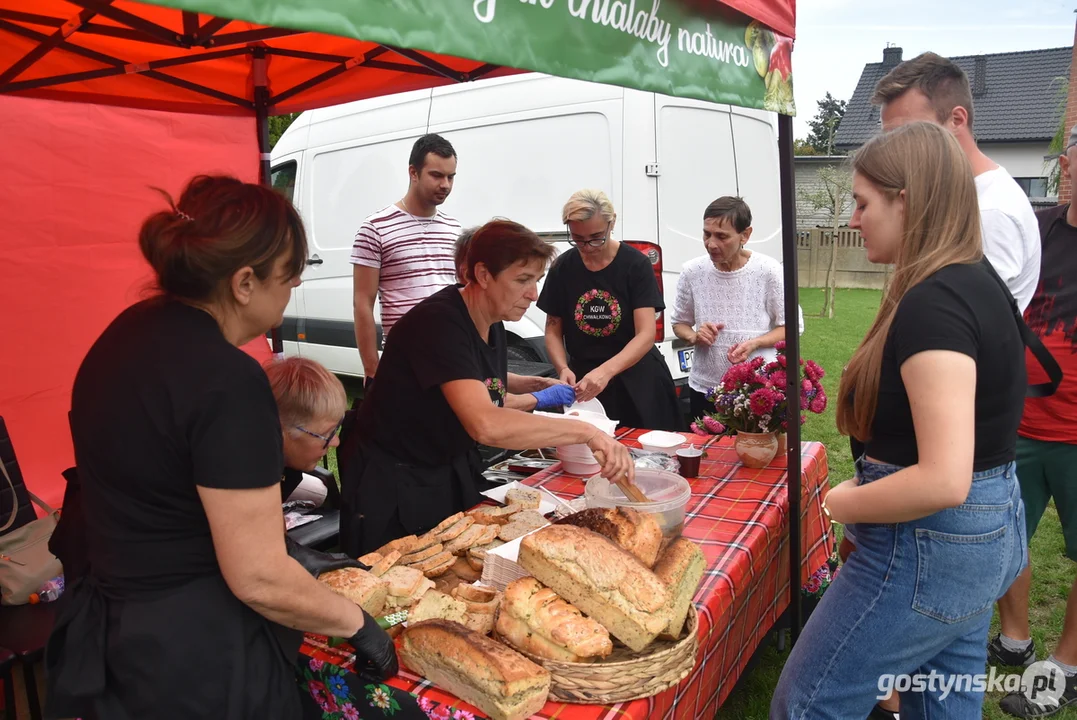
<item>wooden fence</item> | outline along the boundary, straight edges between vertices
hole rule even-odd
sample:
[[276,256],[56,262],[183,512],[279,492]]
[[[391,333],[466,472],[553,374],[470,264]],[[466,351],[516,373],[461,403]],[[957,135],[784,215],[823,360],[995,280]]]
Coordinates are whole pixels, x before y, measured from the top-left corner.
[[887,266],[870,262],[867,258],[859,231],[848,228],[840,228],[836,232],[829,229],[816,228],[797,232],[799,283],[801,287],[825,287],[832,251],[832,242],[837,241],[836,280],[837,287],[882,289]]

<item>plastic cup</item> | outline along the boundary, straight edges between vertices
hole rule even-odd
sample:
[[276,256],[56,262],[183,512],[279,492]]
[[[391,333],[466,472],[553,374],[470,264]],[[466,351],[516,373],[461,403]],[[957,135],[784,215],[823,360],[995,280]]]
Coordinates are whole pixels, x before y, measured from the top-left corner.
[[698,476],[703,450],[694,447],[677,449],[676,454],[679,464],[679,473],[682,477],[689,478],[695,478]]

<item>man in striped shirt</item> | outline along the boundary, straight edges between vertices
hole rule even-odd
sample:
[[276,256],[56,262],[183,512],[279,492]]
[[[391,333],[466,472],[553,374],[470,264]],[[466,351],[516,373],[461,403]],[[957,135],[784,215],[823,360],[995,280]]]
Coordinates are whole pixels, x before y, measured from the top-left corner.
[[448,141],[436,134],[427,134],[415,141],[409,160],[409,189],[401,200],[369,216],[363,223],[355,237],[351,259],[353,266],[353,305],[356,339],[367,383],[375,376],[379,359],[373,310],[376,298],[381,296],[381,321],[383,332],[386,336],[396,321],[415,305],[441,288],[456,283],[454,244],[461,231],[460,222],[437,209],[451,193],[456,172],[457,160],[455,151]]

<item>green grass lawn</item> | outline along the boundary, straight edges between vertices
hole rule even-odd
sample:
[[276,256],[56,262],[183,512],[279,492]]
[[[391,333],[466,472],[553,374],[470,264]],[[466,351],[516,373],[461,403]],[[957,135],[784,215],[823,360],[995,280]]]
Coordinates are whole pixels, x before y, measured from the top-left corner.
[[[868,290],[837,290],[834,319],[815,318],[822,306],[823,291],[818,289],[801,289],[801,302],[805,315],[805,331],[802,337],[802,356],[816,361],[826,370],[824,385],[831,400],[826,412],[821,415],[810,414],[802,431],[804,440],[821,441],[827,446],[831,486],[851,477],[854,472],[848,441],[837,432],[834,414],[834,402],[841,371],[870,325],[878,308],[881,293]],[[1030,607],[1032,633],[1042,660],[1053,649],[1061,632],[1067,597],[1075,576],[1075,564],[1064,556],[1064,542],[1058,517],[1052,504],[1048,508],[1031,544],[1031,559],[1034,573]],[[765,651],[761,660],[717,714],[717,718],[742,720],[764,720],[768,717],[769,703],[788,652],[779,652],[772,646]],[[999,694],[990,694],[985,700],[983,717],[996,720],[1010,717],[998,708]],[[1062,720],[1077,720],[1077,710],[1067,709],[1054,716]],[[997,612],[992,624],[991,635],[998,632]]]

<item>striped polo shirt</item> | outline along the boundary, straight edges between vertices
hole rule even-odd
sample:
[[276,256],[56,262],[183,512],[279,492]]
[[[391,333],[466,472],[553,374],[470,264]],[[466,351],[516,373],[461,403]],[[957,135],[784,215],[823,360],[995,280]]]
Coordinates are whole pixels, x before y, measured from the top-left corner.
[[381,321],[383,332],[387,334],[396,321],[415,305],[437,291],[456,282],[456,269],[454,265],[454,245],[462,229],[458,221],[439,210],[434,218],[420,218],[403,211],[394,204],[374,213],[365,220],[356,234],[350,260],[352,264],[380,269],[379,292],[381,303]]

